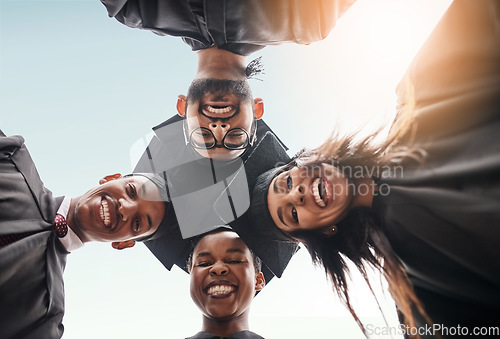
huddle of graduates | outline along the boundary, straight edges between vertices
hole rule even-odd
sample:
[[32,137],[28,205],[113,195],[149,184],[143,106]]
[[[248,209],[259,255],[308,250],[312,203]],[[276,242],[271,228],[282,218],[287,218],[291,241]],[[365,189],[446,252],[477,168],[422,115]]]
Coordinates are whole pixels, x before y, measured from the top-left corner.
[[[416,330],[407,337],[427,337],[419,329],[436,324],[449,328],[500,327],[500,240],[496,226],[500,224],[500,5],[496,0],[454,0],[408,68],[397,88],[398,110],[388,135],[381,141],[380,132],[364,135],[341,135],[335,131],[322,145],[306,148],[291,158],[285,144],[264,121],[264,100],[254,97],[247,80],[263,72],[259,58],[248,63],[246,57],[268,45],[287,43],[308,44],[324,39],[354,0],[251,0],[245,1],[101,0],[110,17],[129,27],[152,31],[156,34],[181,37],[198,55],[198,68],[186,95],[179,95],[175,106],[178,114],[152,128],[155,133],[130,175],[112,174],[101,179],[98,186],[77,197],[55,197],[45,188],[21,136],[0,133],[0,338],[59,338],[63,335],[64,295],[63,274],[68,254],[91,241],[111,242],[113,249],[126,249],[142,241],[167,270],[176,265],[190,274],[190,295],[204,316],[200,332],[190,338],[263,338],[249,329],[249,313],[252,300],[274,276],[280,278],[300,244],[308,250],[313,263],[324,268],[334,290],[366,336],[369,335],[351,303],[349,267],[355,267],[370,286],[368,271],[374,267],[386,280],[402,324]],[[447,338],[453,334],[437,331],[428,337]]]

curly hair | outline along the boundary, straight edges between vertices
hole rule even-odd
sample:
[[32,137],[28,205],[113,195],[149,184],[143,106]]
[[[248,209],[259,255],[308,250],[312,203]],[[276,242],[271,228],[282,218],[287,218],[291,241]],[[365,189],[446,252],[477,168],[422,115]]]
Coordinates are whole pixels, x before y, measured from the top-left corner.
[[265,74],[264,69],[264,67],[262,61],[262,56],[259,57],[253,60],[246,66],[245,73],[247,79],[255,79],[261,81],[263,80],[258,77],[258,76],[264,74]]

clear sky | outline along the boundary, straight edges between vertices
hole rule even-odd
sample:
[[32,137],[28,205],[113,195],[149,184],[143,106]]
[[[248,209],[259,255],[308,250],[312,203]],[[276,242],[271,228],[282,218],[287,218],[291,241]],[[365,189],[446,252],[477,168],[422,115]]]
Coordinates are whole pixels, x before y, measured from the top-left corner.
[[[0,0],[0,127],[6,135],[19,134],[23,136],[45,184],[56,195],[76,196],[96,185],[105,174],[131,172],[132,145],[150,132],[150,128],[175,114],[176,96],[186,91],[195,73],[196,54],[178,38],[156,36],[150,32],[130,29],[107,17],[107,12],[98,0],[71,1],[15,0]],[[336,126],[348,132],[365,127],[371,130],[390,120],[396,110],[394,90],[408,63],[452,0],[359,0],[343,17],[327,39],[309,46],[287,45],[268,47],[254,56],[262,55],[266,70],[263,82],[251,80],[254,96],[263,98],[265,103],[264,119],[288,146],[292,155],[305,146],[315,146],[322,142]],[[88,244],[69,255],[65,275],[66,307],[64,338],[182,338],[196,333],[201,327],[201,316],[189,297],[189,276],[176,267],[169,273],[142,244],[124,251],[116,251],[108,244]],[[348,313],[334,297],[322,271],[313,268],[306,252],[303,248],[293,259],[281,279],[274,279],[253,301],[250,328],[267,338],[360,338],[361,333]],[[352,291],[356,295],[357,309],[366,325],[385,326],[374,300],[359,277],[354,276]],[[391,326],[397,325],[389,299],[384,303]]]

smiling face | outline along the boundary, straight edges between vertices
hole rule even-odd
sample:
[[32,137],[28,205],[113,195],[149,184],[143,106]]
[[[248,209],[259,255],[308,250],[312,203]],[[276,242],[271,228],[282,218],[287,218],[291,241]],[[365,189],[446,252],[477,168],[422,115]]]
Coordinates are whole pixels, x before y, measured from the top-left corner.
[[156,185],[144,176],[130,176],[106,182],[89,191],[80,197],[73,199],[68,216],[68,223],[84,242],[93,241],[116,242],[139,239],[153,234],[158,228],[163,218],[165,211],[165,205]]
[[308,229],[319,229],[333,225],[344,217],[348,211],[352,201],[352,188],[348,180],[336,167],[329,164],[323,164],[310,168],[295,167],[281,173],[272,180],[270,184],[267,198],[269,211],[274,222],[280,229],[286,232]]
[[180,96],[177,106],[178,113],[186,119],[186,133],[188,137],[199,127],[206,128],[212,132],[217,142],[215,147],[210,149],[195,149],[201,156],[224,160],[233,159],[242,154],[245,149],[231,150],[223,147],[222,140],[229,130],[242,129],[249,135],[249,143],[253,140],[252,125],[255,119],[260,119],[263,112],[262,99],[253,100],[251,92],[247,82],[243,81],[208,79],[196,79],[190,86],[187,97]]
[[217,321],[230,321],[248,317],[249,308],[256,291],[262,289],[264,285],[264,279],[261,272],[256,273],[251,252],[235,232],[224,231],[218,233],[210,234],[201,239],[194,249],[190,271],[191,277],[190,289],[192,299],[202,312],[205,319]]

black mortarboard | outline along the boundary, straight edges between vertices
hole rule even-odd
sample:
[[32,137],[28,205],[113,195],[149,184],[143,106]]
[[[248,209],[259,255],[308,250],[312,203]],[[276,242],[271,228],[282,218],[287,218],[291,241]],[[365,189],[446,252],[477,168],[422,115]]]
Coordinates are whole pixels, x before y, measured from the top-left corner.
[[290,238],[285,239],[281,239],[276,236],[273,231],[274,226],[274,222],[263,222],[254,218],[247,212],[242,216],[229,224],[233,230],[237,232],[240,237],[255,254],[262,260],[264,265],[268,267],[277,277],[281,277],[291,258],[298,249],[298,243]]
[[140,239],[139,241],[147,241],[155,239],[160,237],[172,228],[171,222],[172,220],[169,210],[171,209],[170,199],[168,189],[165,181],[159,174],[153,173],[139,172],[141,173],[134,173],[126,175],[125,177],[130,176],[142,176],[148,178],[157,187],[160,194],[160,201],[165,202],[165,213],[163,218],[156,232],[149,236],[145,238]]
[[[253,224],[251,230],[243,230],[235,224],[234,229],[239,233],[241,238],[245,240],[251,246],[257,246],[256,250],[257,255],[268,258],[266,263],[277,276],[280,277],[287,264],[293,255],[298,249],[298,242],[279,229],[275,224],[270,214],[267,203],[267,194],[270,183],[280,168],[275,168],[269,170],[258,177],[253,189],[251,199],[251,205],[247,214]],[[260,240],[265,240],[266,246],[257,244]]]
[[[245,242],[262,260],[277,277],[281,277],[283,272],[291,258],[298,249],[298,243],[293,239],[285,234],[276,227],[267,209],[267,187],[263,187],[268,183],[260,173],[273,173],[291,160],[286,151],[283,145],[272,132],[267,132],[250,155],[245,165],[249,187],[252,194],[250,201],[250,210],[246,212],[243,216],[229,223],[229,224],[239,235]],[[259,213],[252,213],[252,206],[259,209]],[[252,192],[264,192],[260,195],[256,195]],[[262,211],[264,215],[258,215]]]
[[[184,269],[186,261],[191,251],[190,239],[184,239],[204,233],[226,224],[234,229],[242,239],[263,262],[263,272],[268,280],[273,275],[281,276],[291,257],[297,251],[298,245],[289,239],[285,241],[268,236],[268,232],[263,232],[267,227],[274,228],[274,222],[258,225],[258,231],[254,230],[255,223],[246,212],[250,204],[250,193],[258,176],[269,169],[288,163],[290,159],[283,144],[269,129],[260,135],[260,139],[246,154],[244,164],[239,160],[239,166],[233,166],[237,170],[227,175],[220,175],[221,171],[216,171],[218,164],[210,160],[210,166],[204,166],[211,169],[217,179],[205,188],[200,185],[202,177],[198,175],[197,168],[202,169],[207,159],[179,160],[180,152],[176,159],[165,159],[164,156],[172,155],[173,149],[167,146],[173,132],[163,133],[161,139],[154,139],[154,145],[151,144],[143,158],[145,164],[166,177],[171,198],[177,203],[167,211],[166,217],[170,221],[163,223],[168,227],[163,227],[154,238],[148,240],[144,243],[168,270],[175,264]],[[180,204],[182,225],[178,225],[179,217],[176,213]],[[170,125],[169,129],[179,129],[180,123]],[[202,211],[204,218],[188,215],[195,213],[201,215]],[[198,225],[192,225],[185,220],[195,220]],[[208,188],[215,190],[205,197]],[[197,182],[190,182],[191,178],[195,178]],[[189,201],[199,201],[194,205]],[[189,195],[195,199],[190,200]],[[201,175],[207,175],[203,171]]]

